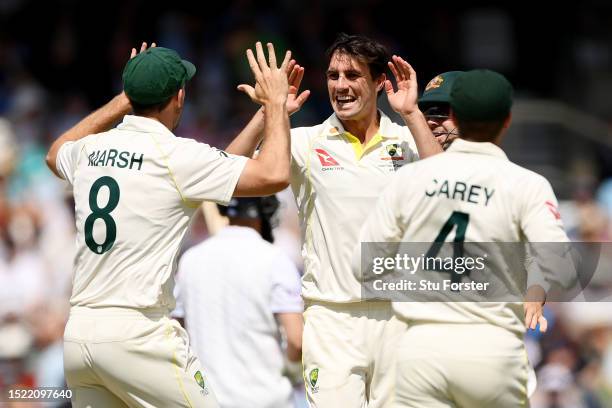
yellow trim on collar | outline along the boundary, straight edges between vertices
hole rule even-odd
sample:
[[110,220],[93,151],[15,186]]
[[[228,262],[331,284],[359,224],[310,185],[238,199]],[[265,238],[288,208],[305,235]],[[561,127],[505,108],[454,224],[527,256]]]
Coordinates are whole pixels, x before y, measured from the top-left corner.
[[348,132],[344,132],[343,136],[344,135],[346,139],[351,145],[355,153],[356,160],[360,160],[367,151],[378,143],[382,142],[383,138],[378,132],[367,144],[364,148],[359,139],[355,136]]

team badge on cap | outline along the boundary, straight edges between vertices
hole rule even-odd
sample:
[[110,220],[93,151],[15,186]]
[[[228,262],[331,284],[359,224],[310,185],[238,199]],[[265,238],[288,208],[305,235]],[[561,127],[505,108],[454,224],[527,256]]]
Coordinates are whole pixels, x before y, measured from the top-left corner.
[[442,76],[438,75],[430,81],[427,85],[425,89],[425,91],[429,91],[431,89],[435,89],[440,87],[444,81],[444,79]]

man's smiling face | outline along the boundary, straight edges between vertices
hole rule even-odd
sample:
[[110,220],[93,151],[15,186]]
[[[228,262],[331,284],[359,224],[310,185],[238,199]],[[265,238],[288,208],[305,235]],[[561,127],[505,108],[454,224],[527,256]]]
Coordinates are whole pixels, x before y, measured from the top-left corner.
[[382,75],[376,81],[372,77],[368,65],[354,56],[336,50],[332,56],[326,74],[328,91],[331,105],[334,111],[340,120],[358,120],[367,118],[370,113],[376,110],[377,92],[386,76]]

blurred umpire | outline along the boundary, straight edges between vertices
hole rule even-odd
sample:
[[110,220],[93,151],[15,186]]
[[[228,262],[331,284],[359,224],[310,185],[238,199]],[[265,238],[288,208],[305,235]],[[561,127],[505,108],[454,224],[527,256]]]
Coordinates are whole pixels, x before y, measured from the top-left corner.
[[[219,206],[219,212],[229,218],[229,224],[212,237],[186,251],[179,263],[176,288],[177,308],[172,315],[183,319],[197,355],[206,362],[207,375],[222,407],[292,407],[292,384],[302,380],[301,351],[303,322],[302,317],[303,305],[300,293],[300,273],[286,254],[272,244],[272,232],[279,203],[275,196],[259,198],[234,198],[227,207]],[[209,211],[206,224],[214,224]]]

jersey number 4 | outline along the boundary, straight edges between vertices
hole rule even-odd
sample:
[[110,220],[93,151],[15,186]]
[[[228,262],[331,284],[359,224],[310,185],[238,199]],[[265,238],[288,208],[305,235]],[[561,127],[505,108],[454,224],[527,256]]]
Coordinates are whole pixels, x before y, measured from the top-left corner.
[[[120,196],[120,191],[119,186],[114,178],[107,176],[103,176],[95,181],[90,189],[89,198],[89,206],[92,212],[86,219],[84,224],[85,240],[86,244],[91,251],[97,254],[102,254],[111,249],[115,241],[117,229],[116,224],[110,213],[115,209],[118,204]],[[94,224],[97,219],[101,219],[104,223],[106,228],[106,237],[103,243],[98,243],[94,240],[93,233]],[[109,190],[109,196],[108,201],[103,208],[99,208],[97,200],[100,190],[105,185]]]
[[[464,249],[463,245],[464,243],[466,230],[469,222],[469,214],[457,211],[454,211],[447,220],[438,234],[434,242],[425,255],[426,258],[435,258],[448,236],[455,226],[457,227],[453,244],[453,258],[458,258],[463,257]],[[461,281],[461,274],[453,273],[451,280],[453,283]],[[438,271],[442,270],[432,269]]]

